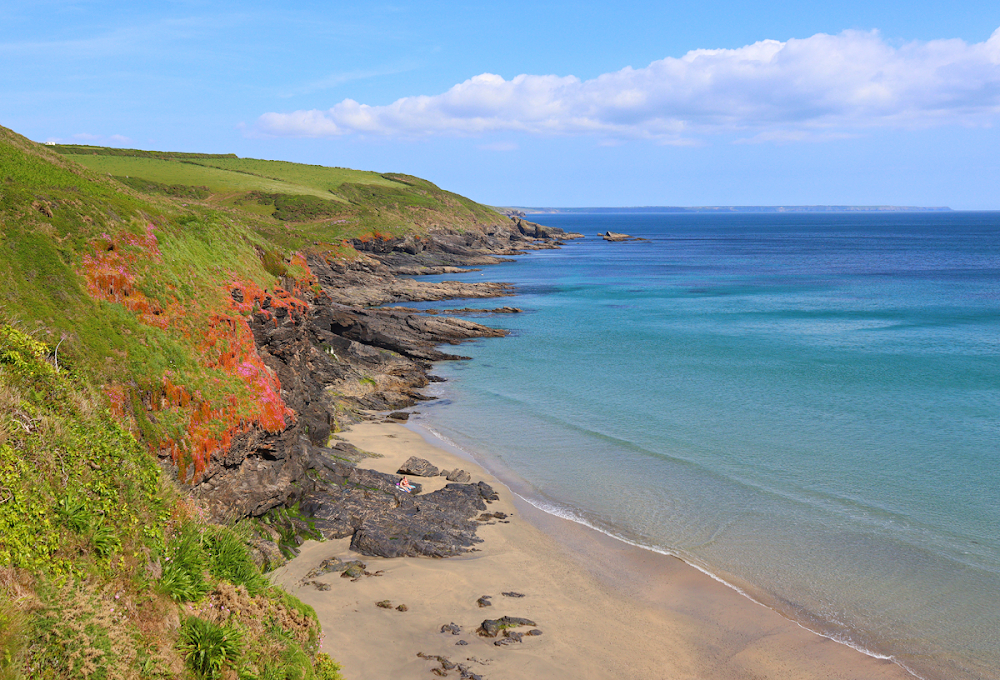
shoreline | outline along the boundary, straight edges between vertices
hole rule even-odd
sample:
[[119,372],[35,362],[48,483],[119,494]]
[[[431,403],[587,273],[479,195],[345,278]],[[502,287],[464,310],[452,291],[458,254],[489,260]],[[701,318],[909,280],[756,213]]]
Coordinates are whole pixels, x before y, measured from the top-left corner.
[[[487,508],[508,513],[510,523],[490,522],[479,529],[484,540],[473,553],[441,560],[423,557],[369,558],[351,552],[347,539],[305,544],[300,555],[270,576],[316,609],[327,637],[324,649],[342,663],[347,677],[426,677],[436,665],[416,653],[445,656],[487,679],[516,676],[544,677],[723,678],[915,678],[892,660],[880,659],[805,628],[678,558],[631,544],[574,521],[547,513],[519,496],[465,453],[459,455],[420,426],[365,422],[342,435],[349,443],[384,457],[365,459],[365,466],[391,474],[410,454],[425,458],[438,467],[460,467],[497,488],[502,499]],[[500,648],[473,632],[482,620],[503,615],[529,617],[544,633]],[[326,557],[363,560],[371,573],[383,569],[386,575],[354,582],[334,574],[318,579],[330,587],[329,591],[301,584],[304,575]],[[468,645],[455,646],[456,636],[440,633],[440,626],[457,622]],[[409,606],[406,612],[376,608],[375,602],[385,599]],[[417,478],[428,492],[445,485],[444,478]],[[476,598],[492,594],[493,607],[479,608]],[[526,594],[517,600],[500,595],[508,589]]]
[[887,661],[903,670],[907,677],[923,680],[928,680],[892,656],[879,653],[814,629],[773,607],[743,588],[671,551],[642,544],[614,534],[591,524],[584,519],[544,507],[530,498],[525,494],[512,489],[512,481],[502,472],[477,460],[475,456],[421,422],[410,420],[405,426],[419,434],[430,444],[454,453],[459,457],[481,467],[492,477],[492,481],[504,487],[529,514],[530,520],[539,530],[546,531],[542,525],[551,524],[549,533],[553,540],[560,541],[557,523],[549,519],[559,520],[581,527],[584,532],[593,532],[592,543],[603,544],[603,549],[613,551],[615,545],[620,543],[642,551],[677,560],[692,569],[733,591],[755,605],[773,612],[807,632],[847,647],[866,656],[879,661]]

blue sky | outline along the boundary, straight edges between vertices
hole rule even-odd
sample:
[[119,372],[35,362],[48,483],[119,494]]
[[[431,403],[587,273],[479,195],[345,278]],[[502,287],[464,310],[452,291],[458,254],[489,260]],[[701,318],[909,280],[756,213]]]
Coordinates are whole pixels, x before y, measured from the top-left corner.
[[613,10],[606,3],[558,2],[293,3],[153,2],[137,3],[8,1],[0,5],[0,123],[34,139],[170,150],[201,151],[415,174],[481,201],[497,205],[573,206],[850,204],[945,205],[965,209],[1000,209],[1000,4],[996,0],[826,3],[771,2],[764,5],[726,0],[633,3]]

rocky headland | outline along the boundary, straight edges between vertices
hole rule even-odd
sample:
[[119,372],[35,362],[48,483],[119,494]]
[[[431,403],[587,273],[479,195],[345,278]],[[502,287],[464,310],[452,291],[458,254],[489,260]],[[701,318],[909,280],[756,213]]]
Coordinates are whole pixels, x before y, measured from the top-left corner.
[[[437,348],[478,338],[505,336],[505,331],[437,311],[383,305],[467,298],[495,298],[513,295],[510,285],[499,283],[425,282],[420,275],[462,272],[534,250],[560,247],[564,239],[580,237],[514,217],[509,225],[461,233],[442,231],[426,235],[352,242],[360,257],[352,260],[332,259],[316,253],[305,258],[316,285],[309,291],[296,290],[307,305],[282,305],[270,295],[256,301],[249,316],[258,355],[279,379],[283,402],[296,414],[293,425],[276,434],[254,429],[235,440],[225,454],[213,457],[191,491],[219,522],[242,517],[258,518],[257,560],[267,568],[281,563],[307,538],[351,538],[351,548],[364,555],[393,556],[408,555],[453,556],[475,549],[477,517],[497,495],[486,483],[470,484],[465,476],[432,493],[404,492],[397,487],[400,476],[364,468],[365,453],[341,440],[337,434],[357,422],[414,405],[424,398],[419,391],[436,378],[430,374],[432,362],[466,358]],[[235,304],[247,304],[252,293],[237,286],[230,291]],[[491,310],[467,309],[466,313],[516,313],[521,310],[506,306]],[[283,281],[285,290],[295,290],[295,281]],[[162,463],[170,468],[170,458],[163,455]]]

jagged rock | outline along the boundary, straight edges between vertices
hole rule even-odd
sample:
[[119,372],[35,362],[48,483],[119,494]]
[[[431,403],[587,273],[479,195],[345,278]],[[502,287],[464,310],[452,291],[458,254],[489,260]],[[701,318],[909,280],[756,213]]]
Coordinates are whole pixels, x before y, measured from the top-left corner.
[[492,606],[492,602],[490,600],[492,596],[484,595],[477,599],[477,603],[480,608]]
[[626,241],[632,238],[630,235],[621,233],[616,233],[608,231],[601,235],[605,241],[613,242]]
[[512,591],[502,592],[502,595],[506,597],[517,598],[522,598],[526,596],[524,594]]
[[542,635],[542,631],[538,629],[533,629],[526,632],[525,635],[532,636],[538,636]]
[[504,630],[504,636],[516,642],[522,642],[523,634],[516,631],[510,630]]
[[409,418],[410,414],[406,412],[397,411],[395,412],[391,412],[387,417],[392,420],[401,421],[406,422]]
[[440,474],[446,477],[447,481],[461,483],[467,483],[471,482],[471,475],[465,471],[460,469],[456,469],[451,471],[442,471]]
[[449,632],[453,635],[460,635],[462,631],[461,627],[453,622],[449,624],[442,624],[440,631],[442,633],[447,633]]
[[439,470],[428,461],[411,455],[401,466],[397,471],[398,474],[422,477],[433,477],[438,475]]
[[385,609],[391,609],[392,605],[390,601],[388,600],[384,600],[375,603],[377,607]]
[[512,627],[525,626],[534,626],[538,624],[526,618],[505,616],[499,619],[484,620],[477,631],[481,637],[496,637],[499,632]]

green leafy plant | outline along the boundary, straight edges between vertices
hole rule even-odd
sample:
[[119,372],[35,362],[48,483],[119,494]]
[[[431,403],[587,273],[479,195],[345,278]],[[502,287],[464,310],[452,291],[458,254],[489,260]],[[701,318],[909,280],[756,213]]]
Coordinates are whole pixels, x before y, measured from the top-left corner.
[[72,494],[68,494],[57,501],[57,512],[67,526],[73,531],[79,533],[86,531],[90,527],[91,517],[89,509],[84,499]]
[[226,527],[213,527],[202,533],[202,545],[208,556],[208,568],[213,577],[227,581],[236,585],[244,585],[250,595],[256,595],[268,588],[269,584],[251,559],[246,545],[241,537],[234,531]]
[[228,627],[220,626],[204,619],[192,616],[186,619],[182,627],[178,643],[178,649],[182,654],[189,669],[199,678],[206,680],[213,680],[221,676],[222,668],[235,665],[242,653],[242,636],[238,630]]
[[91,540],[95,553],[102,557],[110,556],[120,548],[120,541],[115,531],[110,527],[105,525],[97,528],[92,535]]
[[204,572],[208,565],[198,532],[195,526],[189,524],[184,526],[171,541],[168,547],[159,584],[161,591],[177,602],[183,602],[197,600],[210,590],[210,585],[205,581]]

